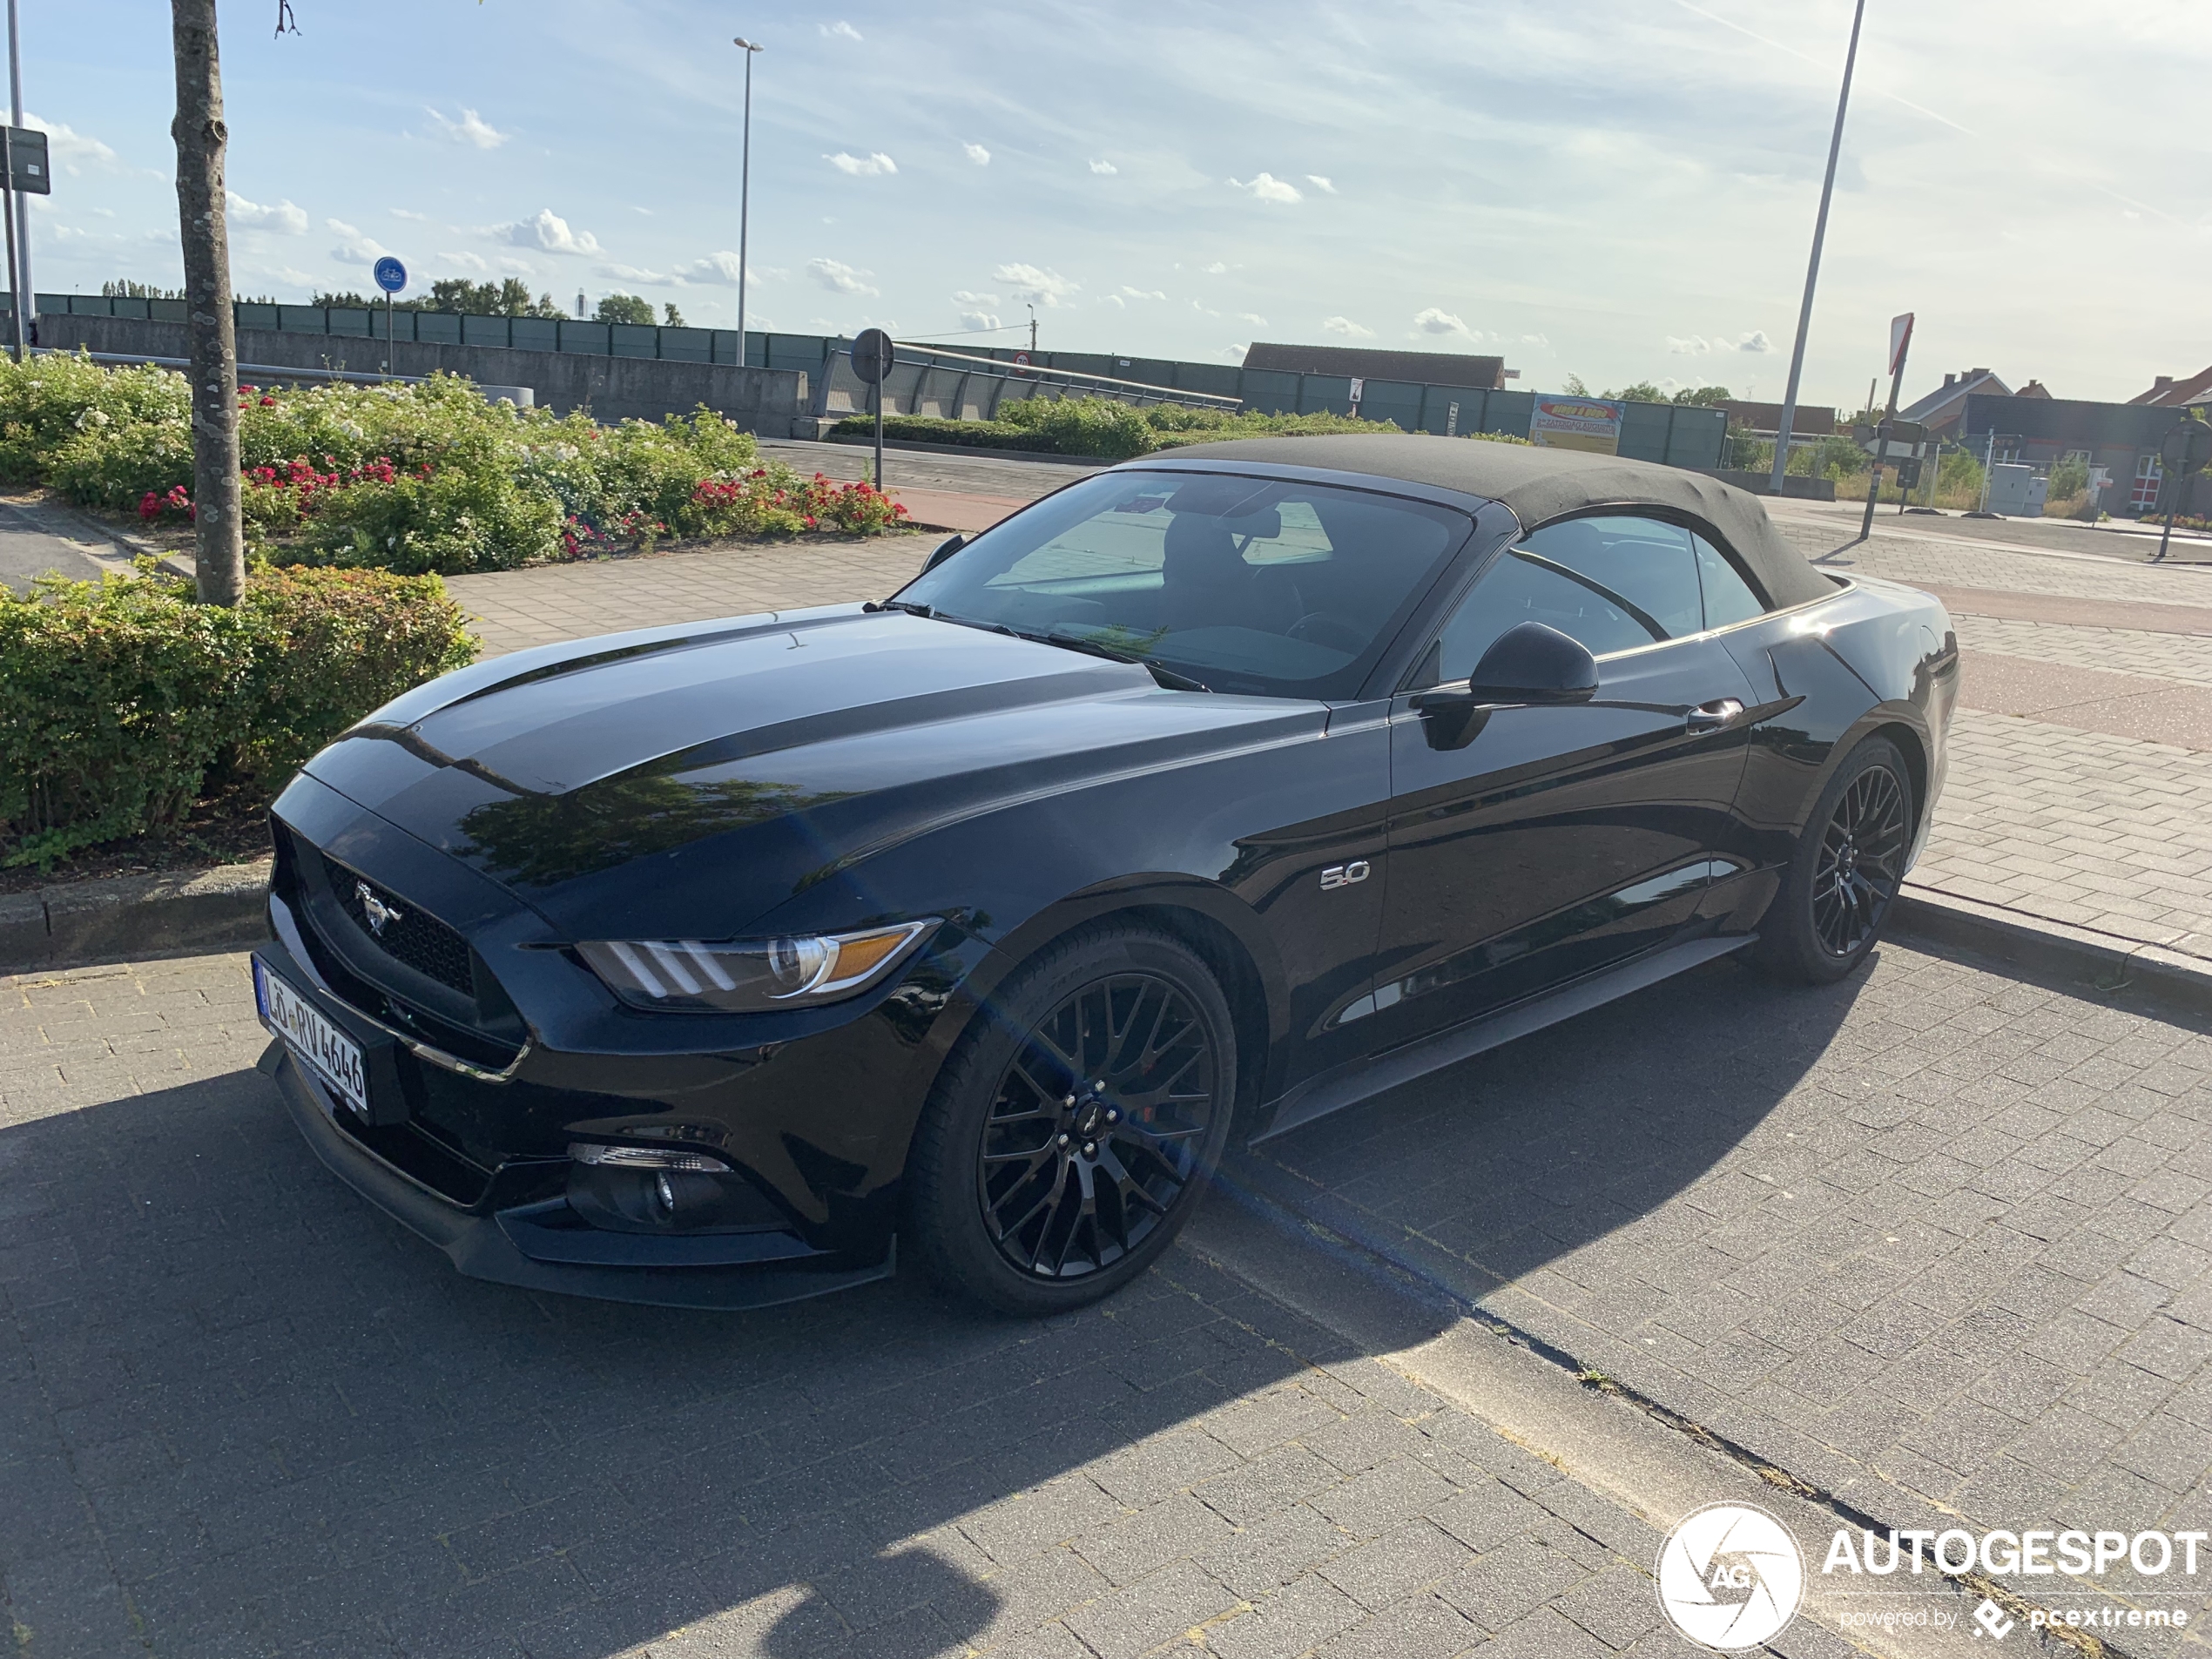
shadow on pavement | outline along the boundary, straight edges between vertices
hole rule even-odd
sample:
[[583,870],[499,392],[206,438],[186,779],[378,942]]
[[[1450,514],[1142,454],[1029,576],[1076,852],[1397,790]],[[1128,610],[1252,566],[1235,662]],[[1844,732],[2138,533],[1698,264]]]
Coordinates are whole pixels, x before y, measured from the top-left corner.
[[[1091,1480],[1170,1493],[1200,1479],[1158,1448],[1187,1420],[1356,1353],[1309,1325],[1297,1352],[1254,1329],[1298,1325],[1244,1285],[1185,1253],[1104,1306],[1040,1324],[998,1320],[934,1297],[910,1276],[842,1297],[748,1315],[705,1315],[536,1296],[469,1280],[326,1175],[291,1130],[266,1081],[245,1071],[0,1130],[0,1580],[26,1652],[285,1653],[610,1655],[714,1615],[713,1644],[786,1656],[859,1649],[902,1659],[989,1645],[1110,1587],[1067,1550],[1052,1570],[1089,1579],[1042,1585],[1016,1564],[1120,1513],[1087,1481],[1049,1483],[1089,1464]],[[1765,992],[1725,967],[1654,991],[1336,1116],[1262,1150],[1272,1160],[1439,1241],[1496,1282],[1588,1245],[1695,1186],[1784,1096],[1833,1033],[1854,992]]]

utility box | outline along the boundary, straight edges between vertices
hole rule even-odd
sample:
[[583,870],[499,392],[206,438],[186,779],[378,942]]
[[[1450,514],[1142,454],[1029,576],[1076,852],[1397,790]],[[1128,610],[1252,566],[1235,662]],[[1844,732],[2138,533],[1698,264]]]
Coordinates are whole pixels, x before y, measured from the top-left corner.
[[2047,478],[2036,475],[2033,468],[2021,463],[1997,463],[1990,469],[1987,508],[1990,512],[2005,516],[2042,516],[2047,489]]

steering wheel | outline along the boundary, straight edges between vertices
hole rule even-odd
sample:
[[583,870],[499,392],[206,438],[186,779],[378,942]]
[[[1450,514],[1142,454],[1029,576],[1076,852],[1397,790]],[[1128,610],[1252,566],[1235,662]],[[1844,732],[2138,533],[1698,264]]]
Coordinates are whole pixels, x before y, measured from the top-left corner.
[[1302,615],[1287,631],[1286,637],[1339,650],[1355,656],[1364,649],[1369,641],[1358,629],[1341,620],[1318,610]]

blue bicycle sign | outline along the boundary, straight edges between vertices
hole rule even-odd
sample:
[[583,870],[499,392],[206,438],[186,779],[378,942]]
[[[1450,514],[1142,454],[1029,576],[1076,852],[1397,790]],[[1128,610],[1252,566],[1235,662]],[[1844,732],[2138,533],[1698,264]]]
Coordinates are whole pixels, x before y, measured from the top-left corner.
[[388,293],[395,293],[404,289],[408,280],[405,266],[397,257],[388,255],[377,259],[373,270],[374,280],[380,288]]

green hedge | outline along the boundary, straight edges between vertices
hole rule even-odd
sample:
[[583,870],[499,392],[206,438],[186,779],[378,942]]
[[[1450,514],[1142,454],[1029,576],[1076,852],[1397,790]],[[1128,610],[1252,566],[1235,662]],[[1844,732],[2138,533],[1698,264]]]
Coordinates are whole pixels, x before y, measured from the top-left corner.
[[196,604],[191,585],[142,565],[139,575],[88,583],[46,579],[23,598],[0,590],[0,865],[49,867],[76,850],[174,826],[213,785],[266,794],[338,733],[401,691],[473,659],[478,647],[439,578],[361,570],[257,570],[235,610]]
[[[1289,415],[1162,405],[1142,408],[1104,398],[1034,398],[1001,402],[998,418],[988,421],[887,415],[883,426],[887,438],[999,449],[1123,459],[1183,445],[1264,436],[1397,433],[1397,424],[1327,413]],[[832,428],[836,435],[867,436],[874,431],[873,415],[848,417]],[[1507,442],[1527,442],[1507,435],[1464,434]]]

